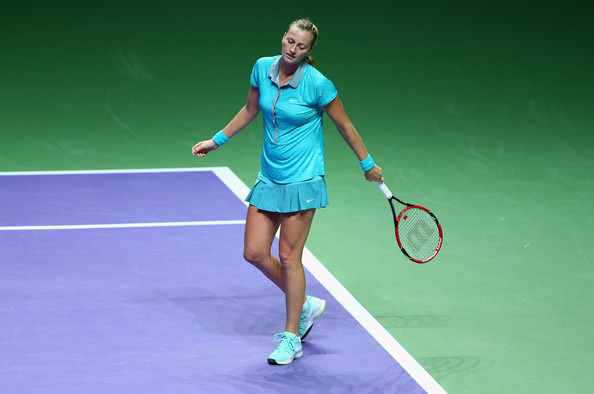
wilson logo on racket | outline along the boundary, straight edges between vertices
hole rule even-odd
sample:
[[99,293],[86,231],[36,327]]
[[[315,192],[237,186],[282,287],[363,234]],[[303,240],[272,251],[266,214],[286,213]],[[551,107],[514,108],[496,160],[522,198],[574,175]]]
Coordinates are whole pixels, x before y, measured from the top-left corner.
[[[417,222],[412,225],[410,231],[406,235],[406,241],[411,247],[414,252],[418,252],[430,241],[432,236],[436,233],[436,228],[431,226],[426,222],[422,220],[417,220]],[[404,216],[404,220],[408,219],[408,216]]]
[[[441,226],[434,214],[424,207],[403,202],[394,196],[384,183],[374,182],[389,201],[395,225],[395,233],[398,244],[403,254],[413,261],[419,263],[424,263],[429,261],[435,257],[441,248],[443,237]],[[406,206],[397,216],[393,201],[396,201]]]

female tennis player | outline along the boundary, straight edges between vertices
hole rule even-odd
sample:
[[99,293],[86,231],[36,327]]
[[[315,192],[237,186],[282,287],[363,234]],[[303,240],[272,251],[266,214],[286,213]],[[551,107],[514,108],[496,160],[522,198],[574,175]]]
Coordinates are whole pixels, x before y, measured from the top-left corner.
[[[357,157],[367,180],[383,182],[382,169],[374,163],[361,138],[347,116],[333,83],[317,70],[311,54],[318,35],[317,27],[307,18],[293,21],[283,36],[281,55],[260,58],[256,62],[251,74],[251,85],[246,104],[228,125],[210,139],[199,142],[192,149],[193,155],[201,157],[220,147],[254,120],[261,109],[263,114],[263,146],[260,160],[261,168],[255,184],[246,199],[249,204],[246,220],[244,242],[244,258],[258,269],[285,293],[286,321],[285,332],[275,335],[278,345],[268,359],[269,364],[288,364],[303,355],[301,342],[309,332],[314,322],[323,312],[326,304],[324,300],[306,295],[306,282],[301,258],[304,247],[316,209],[326,207],[328,202],[325,174],[322,120],[324,112],[331,118],[340,133]],[[271,254],[271,245],[280,226],[279,258]]]

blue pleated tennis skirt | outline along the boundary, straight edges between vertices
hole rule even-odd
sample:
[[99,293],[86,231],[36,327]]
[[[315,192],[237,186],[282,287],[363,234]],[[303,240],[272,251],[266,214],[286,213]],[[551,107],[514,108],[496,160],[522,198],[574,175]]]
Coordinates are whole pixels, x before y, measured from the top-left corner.
[[325,207],[329,204],[326,184],[324,176],[318,176],[312,179],[300,182],[285,184],[279,184],[272,181],[260,174],[256,183],[245,200],[252,205],[262,210],[273,212],[280,212],[284,213],[301,211],[314,208],[321,208]]

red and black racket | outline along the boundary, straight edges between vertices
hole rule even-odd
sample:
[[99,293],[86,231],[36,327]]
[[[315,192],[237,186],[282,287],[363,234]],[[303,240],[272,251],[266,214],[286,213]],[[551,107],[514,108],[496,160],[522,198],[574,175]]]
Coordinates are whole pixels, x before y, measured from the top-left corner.
[[[426,208],[418,205],[406,203],[395,197],[384,183],[374,182],[383,194],[389,201],[395,225],[395,232],[398,245],[403,253],[411,260],[417,263],[426,263],[435,257],[442,246],[443,236],[441,227],[435,215]],[[394,200],[407,207],[397,215],[394,205]]]

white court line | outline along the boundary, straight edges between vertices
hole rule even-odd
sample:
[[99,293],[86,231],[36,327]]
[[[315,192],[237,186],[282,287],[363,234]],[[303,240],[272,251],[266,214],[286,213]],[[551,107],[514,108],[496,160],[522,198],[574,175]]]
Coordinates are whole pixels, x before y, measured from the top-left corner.
[[49,230],[67,230],[90,229],[104,229],[127,228],[165,227],[188,226],[228,225],[245,224],[245,220],[229,220],[225,221],[198,221],[176,222],[161,222],[139,223],[98,224],[70,225],[56,225],[34,226],[0,226],[0,231],[26,231]]
[[198,168],[170,168],[148,169],[129,169],[101,170],[71,170],[61,171],[24,171],[0,172],[0,176],[14,176],[47,175],[79,175],[108,174],[148,173],[164,173],[187,172],[213,172],[215,173],[225,168],[230,171],[227,167],[202,167]]
[[[302,259],[305,267],[332,295],[378,342],[428,394],[447,393],[400,344],[396,340],[350,293],[323,265],[306,247]],[[0,176],[37,175],[101,174],[126,173],[190,172],[195,171],[211,171],[239,198],[243,201],[249,192],[249,188],[227,167],[203,167],[201,168],[160,169],[88,171],[47,171],[25,172],[10,172],[0,173]],[[102,228],[147,227],[162,225],[201,225],[189,223],[218,224],[236,224],[245,223],[245,221],[214,221],[212,222],[181,222],[159,223],[143,223],[104,225],[93,225],[97,226],[112,226]],[[71,226],[16,226],[20,227],[55,227],[67,228]]]

